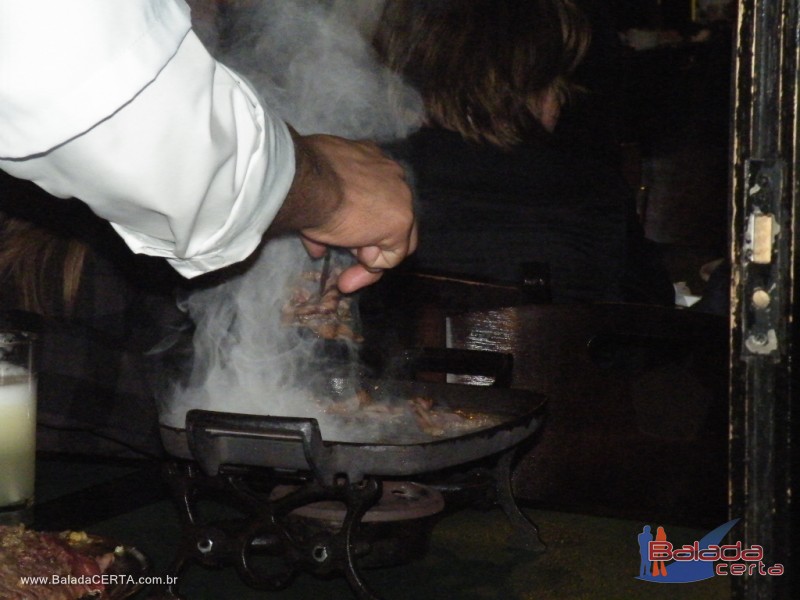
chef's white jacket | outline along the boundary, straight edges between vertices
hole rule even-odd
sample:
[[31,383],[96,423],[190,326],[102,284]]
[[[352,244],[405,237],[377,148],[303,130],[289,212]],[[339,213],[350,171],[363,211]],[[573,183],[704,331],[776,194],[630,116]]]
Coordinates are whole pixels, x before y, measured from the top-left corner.
[[187,278],[242,260],[254,250],[285,198],[294,176],[294,148],[286,125],[267,110],[246,81],[211,57],[191,30],[188,7],[180,0],[0,0],[0,167],[16,177],[31,180],[57,197],[78,197],[112,225],[134,251],[164,257]]

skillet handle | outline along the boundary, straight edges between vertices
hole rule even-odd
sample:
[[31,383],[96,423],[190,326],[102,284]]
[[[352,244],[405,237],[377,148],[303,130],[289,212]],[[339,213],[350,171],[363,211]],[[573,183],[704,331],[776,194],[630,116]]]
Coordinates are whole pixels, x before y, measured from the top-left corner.
[[513,371],[513,355],[505,353],[481,350],[429,347],[421,347],[404,350],[399,356],[399,371],[404,376],[411,379],[419,372],[444,373],[492,377],[494,381],[492,386],[506,388],[511,387]]
[[301,470],[309,470],[316,473],[327,471],[330,451],[323,443],[317,419],[289,417],[269,417],[201,410],[188,411],[186,418],[187,441],[192,455],[206,473],[212,476],[217,475],[223,465],[264,466],[264,456],[269,456],[273,466]]

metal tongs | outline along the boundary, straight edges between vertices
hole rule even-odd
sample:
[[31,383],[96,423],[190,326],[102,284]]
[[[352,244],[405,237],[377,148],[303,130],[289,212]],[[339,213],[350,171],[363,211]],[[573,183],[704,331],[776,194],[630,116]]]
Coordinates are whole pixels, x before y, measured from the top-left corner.
[[328,250],[325,255],[324,255],[320,274],[319,287],[319,297],[321,298],[325,291],[328,279],[330,275],[331,267],[331,250]]

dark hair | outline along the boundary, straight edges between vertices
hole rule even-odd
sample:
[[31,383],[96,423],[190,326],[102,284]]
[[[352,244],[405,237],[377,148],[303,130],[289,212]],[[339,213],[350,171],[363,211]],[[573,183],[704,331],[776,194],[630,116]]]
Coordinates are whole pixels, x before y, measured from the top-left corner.
[[[81,283],[83,268],[89,250],[86,244],[78,240],[58,235],[47,229],[21,219],[9,217],[0,212],[0,282],[13,288],[12,296],[16,296],[15,308],[50,316],[60,315],[69,316],[73,313]],[[3,301],[11,301],[10,297],[3,297]]]
[[555,92],[560,101],[565,101],[571,90],[568,78],[585,54],[590,38],[589,22],[571,0],[387,0],[373,40],[374,46],[385,64],[400,74],[422,94],[429,119],[442,126],[457,131],[467,139],[484,140],[503,147],[509,147],[519,142],[525,133],[538,126],[536,112],[547,95]]

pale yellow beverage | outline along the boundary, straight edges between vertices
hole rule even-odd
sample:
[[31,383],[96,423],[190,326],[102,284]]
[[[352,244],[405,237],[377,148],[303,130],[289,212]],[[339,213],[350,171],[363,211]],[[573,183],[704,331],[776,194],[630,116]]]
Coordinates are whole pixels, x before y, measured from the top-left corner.
[[35,378],[27,374],[7,377],[0,376],[0,515],[4,508],[29,504],[33,501],[34,487],[36,416],[36,400]]

